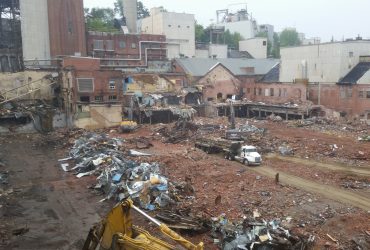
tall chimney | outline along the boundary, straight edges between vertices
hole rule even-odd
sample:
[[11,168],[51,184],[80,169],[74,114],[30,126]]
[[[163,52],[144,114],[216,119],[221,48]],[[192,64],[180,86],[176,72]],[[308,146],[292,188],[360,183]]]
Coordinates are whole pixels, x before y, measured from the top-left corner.
[[137,0],[121,0],[123,1],[124,15],[126,19],[126,25],[130,33],[137,33]]

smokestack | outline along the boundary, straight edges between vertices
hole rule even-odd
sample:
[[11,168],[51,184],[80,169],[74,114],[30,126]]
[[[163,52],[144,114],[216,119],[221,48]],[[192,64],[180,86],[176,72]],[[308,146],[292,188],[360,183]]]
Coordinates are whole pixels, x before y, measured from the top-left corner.
[[137,33],[137,0],[121,0],[123,1],[124,15],[126,19],[126,25],[129,31],[129,33]]

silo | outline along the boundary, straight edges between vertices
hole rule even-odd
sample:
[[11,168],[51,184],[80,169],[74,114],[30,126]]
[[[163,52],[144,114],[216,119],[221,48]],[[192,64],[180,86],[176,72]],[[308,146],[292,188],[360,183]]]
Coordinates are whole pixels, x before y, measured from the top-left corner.
[[23,54],[25,60],[50,60],[50,45],[48,19],[48,9],[47,0],[20,0],[21,26]]
[[124,15],[126,19],[126,26],[127,26],[130,33],[137,33],[137,0],[121,0],[123,1]]

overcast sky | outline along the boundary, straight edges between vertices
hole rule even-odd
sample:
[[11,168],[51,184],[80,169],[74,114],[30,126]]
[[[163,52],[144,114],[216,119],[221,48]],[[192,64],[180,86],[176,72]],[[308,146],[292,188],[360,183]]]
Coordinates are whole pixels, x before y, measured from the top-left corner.
[[[323,41],[330,41],[333,35],[335,40],[342,40],[343,38],[354,38],[359,34],[364,38],[370,38],[370,0],[247,0],[248,12],[257,20],[258,24],[271,24],[275,26],[275,31],[280,31],[286,27],[295,27],[297,31],[305,33],[307,38],[312,37],[321,37]],[[210,24],[212,20],[216,21],[216,10],[228,8],[234,10],[242,7],[246,5],[232,5],[230,4],[246,2],[243,0],[141,0],[148,9],[152,7],[163,6],[169,11],[184,12],[194,14],[197,21],[206,26]],[[85,7],[113,7],[114,0],[84,0]]]

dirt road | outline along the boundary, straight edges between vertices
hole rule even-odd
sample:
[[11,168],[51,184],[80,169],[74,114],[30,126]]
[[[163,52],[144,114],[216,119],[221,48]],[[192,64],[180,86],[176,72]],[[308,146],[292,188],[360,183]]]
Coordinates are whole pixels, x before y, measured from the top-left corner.
[[280,182],[291,185],[310,192],[319,194],[327,198],[340,202],[352,205],[363,209],[366,211],[370,211],[370,199],[357,193],[352,192],[337,188],[328,185],[324,185],[298,177],[293,175],[278,171],[270,167],[266,166],[259,166],[261,167],[251,168],[254,172],[271,178],[275,178],[275,174],[279,172],[279,178]]
[[[9,185],[1,188],[14,190],[6,197],[1,197],[0,202],[2,206],[0,213],[1,224],[6,225],[6,240],[0,242],[0,248],[13,249],[80,249],[91,225],[99,220],[97,212],[100,208],[97,202],[99,198],[88,191],[86,187],[89,183],[84,180],[78,180],[73,176],[64,173],[56,163],[58,158],[58,151],[47,145],[45,149],[33,146],[39,142],[31,137],[21,140],[11,137],[3,138],[0,146],[2,158],[6,163],[5,169],[1,167],[0,171],[9,171]],[[30,231],[18,236],[12,235],[12,230],[26,228]]]
[[370,168],[366,168],[360,167],[356,168],[348,166],[345,166],[341,164],[332,164],[324,163],[312,160],[313,159],[305,159],[301,158],[293,157],[280,156],[276,154],[271,154],[266,156],[266,158],[271,159],[278,159],[284,161],[286,161],[298,164],[302,164],[311,167],[319,168],[333,171],[337,171],[344,172],[344,173],[357,175],[359,176],[370,177]]

